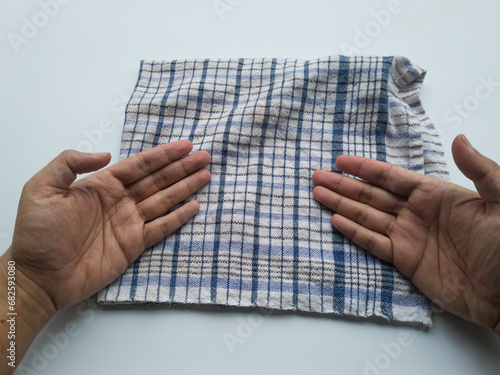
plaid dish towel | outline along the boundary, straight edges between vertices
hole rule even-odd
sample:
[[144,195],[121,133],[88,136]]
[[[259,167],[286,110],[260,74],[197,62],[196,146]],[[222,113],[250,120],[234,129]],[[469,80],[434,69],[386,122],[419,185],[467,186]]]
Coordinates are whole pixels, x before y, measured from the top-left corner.
[[201,204],[201,209],[194,219],[175,233],[147,250],[123,275],[98,294],[100,303],[187,303],[238,306],[255,306],[276,309],[342,314],[365,317],[378,316],[399,321],[431,325],[431,303],[406,279],[390,265],[377,259],[342,236],[331,225],[331,211],[319,205],[312,197],[312,173],[318,169],[338,171],[334,162],[340,154],[353,154],[389,162],[434,177],[447,177],[446,163],[436,131],[420,104],[419,91],[426,72],[403,57],[355,57],[336,56],[317,60],[271,59],[188,60],[178,61],[142,61],[137,84],[127,108],[120,158],[125,158],[157,145],[181,139],[191,139],[195,149],[207,150],[211,155],[212,181],[194,196]]

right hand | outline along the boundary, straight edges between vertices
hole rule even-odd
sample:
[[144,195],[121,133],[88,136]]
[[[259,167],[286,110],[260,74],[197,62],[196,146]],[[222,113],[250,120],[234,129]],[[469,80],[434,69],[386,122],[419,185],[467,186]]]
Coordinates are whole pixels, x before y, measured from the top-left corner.
[[386,163],[354,156],[340,156],[335,163],[343,172],[363,178],[364,182],[332,172],[316,171],[312,179],[317,186],[313,193],[316,200],[335,211],[331,221],[335,227],[354,242],[383,260],[393,263],[399,271],[413,282],[426,296],[446,310],[482,326],[493,328],[500,335],[500,167],[474,149],[464,136],[457,136],[452,147],[455,162],[464,175],[474,182],[478,193],[453,184],[426,176]]

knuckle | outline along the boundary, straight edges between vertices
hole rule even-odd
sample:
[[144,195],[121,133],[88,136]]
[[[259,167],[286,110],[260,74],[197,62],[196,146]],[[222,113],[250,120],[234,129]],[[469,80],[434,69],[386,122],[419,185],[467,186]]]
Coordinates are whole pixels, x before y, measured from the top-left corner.
[[384,230],[386,234],[390,236],[394,231],[395,227],[395,220],[391,220],[386,226]]
[[380,168],[377,172],[376,175],[376,179],[377,185],[382,185],[385,183],[390,185],[393,181],[390,178],[394,165],[390,164],[387,164],[384,168]]
[[403,208],[404,206],[403,202],[399,201],[398,201],[394,203],[391,209],[391,211],[395,213],[395,214],[399,214]]
[[342,207],[345,200],[346,199],[342,196],[339,196],[335,198],[337,199],[332,199],[331,206],[330,208],[334,210],[334,211],[341,210],[341,206]]
[[376,249],[377,243],[376,239],[374,235],[369,235],[366,240],[365,245],[366,250],[372,251]]
[[190,195],[194,194],[201,186],[202,185],[200,181],[198,180],[193,181],[193,183],[188,183],[188,181],[184,180],[185,192],[186,190],[189,194]]
[[346,176],[343,174],[339,174],[340,178],[339,178],[336,186],[334,187],[335,191],[339,191],[343,185],[344,185]]
[[161,204],[165,210],[169,210],[171,208],[176,204],[174,195],[172,193],[169,189],[165,189],[160,192],[160,198]]
[[77,151],[71,149],[67,149],[63,151],[59,154],[59,157],[64,158],[64,159],[70,157],[74,156],[77,152]]
[[145,212],[144,211],[143,207],[137,206],[137,210],[139,215],[144,222],[145,222],[149,221],[147,216]]
[[369,206],[367,205],[363,205],[363,207],[359,210],[357,212],[355,216],[355,221],[362,224],[365,223],[368,217],[369,211]]
[[70,165],[74,163],[72,162],[76,160],[80,154],[79,152],[75,150],[68,149],[63,151],[56,157],[56,163],[65,163]]
[[187,164],[187,160],[185,159],[181,159],[179,162],[179,175],[186,176],[190,174],[190,169],[188,165]]
[[358,198],[359,201],[364,203],[369,202],[371,201],[373,194],[373,186],[369,185],[370,184],[365,184],[365,186],[361,189],[359,193]]
[[154,173],[152,174],[151,175],[151,181],[153,186],[158,190],[163,188],[165,183],[165,179],[164,176],[161,175],[161,173]]
[[146,172],[151,172],[152,170],[152,168],[151,161],[146,158],[141,154],[136,154],[134,157],[136,158],[139,169]]
[[160,230],[164,236],[165,236],[169,235],[172,231],[171,223],[170,221],[170,217],[165,217],[160,221],[159,226]]
[[137,193],[135,188],[134,185],[132,185],[128,187],[127,190],[128,195],[133,201],[138,202],[140,201],[140,197],[138,193]]

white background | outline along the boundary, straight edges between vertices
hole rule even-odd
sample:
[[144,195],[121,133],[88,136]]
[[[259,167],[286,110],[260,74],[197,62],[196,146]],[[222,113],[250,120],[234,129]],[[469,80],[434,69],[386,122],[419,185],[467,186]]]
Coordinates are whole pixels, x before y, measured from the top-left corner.
[[[421,99],[440,132],[450,166],[452,182],[473,188],[454,166],[450,150],[451,141],[457,134],[465,133],[476,147],[490,157],[500,162],[498,106],[500,98],[500,87],[480,88],[481,99],[474,99],[482,79],[500,82],[500,2],[489,0],[402,1],[387,24],[376,26],[372,12],[388,8],[388,0],[370,1],[220,0],[224,4],[232,4],[221,17],[215,9],[213,0],[101,1],[67,1],[45,17],[39,1],[5,1],[0,2],[0,170],[1,182],[0,253],[6,250],[11,241],[18,200],[24,183],[64,148],[112,152],[114,163],[117,159],[124,114],[124,105],[135,86],[140,59],[170,59],[217,57],[270,57],[315,58],[344,52],[342,46],[360,47],[358,54],[385,55],[401,54],[428,70]],[[258,320],[260,312],[206,307],[117,307],[100,309],[83,305],[59,312],[37,339],[22,363],[35,374],[235,374],[379,374],[497,374],[500,367],[500,340],[488,331],[446,314],[435,318],[435,326],[427,331],[372,321],[278,312]],[[77,333],[56,353],[51,339],[60,334],[68,323],[77,325]],[[410,337],[411,345],[398,348],[393,344],[392,358],[385,354],[382,344],[395,343],[402,332]],[[223,336],[239,334],[242,340],[229,351]],[[463,103],[468,110],[452,121],[445,116]],[[356,35],[366,28],[372,36],[361,45]],[[99,126],[104,123],[113,129],[98,136]],[[367,371],[368,361],[385,369]],[[28,30],[27,22],[37,22],[36,30]]]

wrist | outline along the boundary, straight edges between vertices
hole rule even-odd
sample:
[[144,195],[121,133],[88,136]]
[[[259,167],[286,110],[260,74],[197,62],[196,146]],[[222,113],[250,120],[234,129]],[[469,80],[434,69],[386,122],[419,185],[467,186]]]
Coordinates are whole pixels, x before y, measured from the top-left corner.
[[[56,312],[54,305],[50,297],[43,289],[23,273],[11,259],[11,251],[10,247],[0,258],[0,347],[2,351],[0,358],[1,367],[8,366],[13,367],[7,363],[13,362],[17,366],[35,338]],[[4,353],[8,352],[8,348],[12,347],[14,342],[14,361],[8,360]]]
[[4,295],[9,285],[8,281],[10,275],[10,282],[14,281],[15,291],[15,309],[19,315],[21,312],[25,317],[29,318],[31,328],[35,331],[40,331],[47,322],[54,316],[57,311],[50,297],[42,287],[26,275],[22,270],[11,258],[12,249],[10,247],[0,258],[0,288],[6,289],[0,291],[0,296]]

